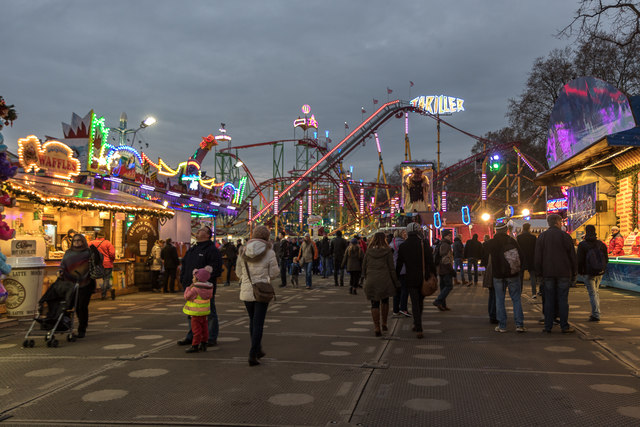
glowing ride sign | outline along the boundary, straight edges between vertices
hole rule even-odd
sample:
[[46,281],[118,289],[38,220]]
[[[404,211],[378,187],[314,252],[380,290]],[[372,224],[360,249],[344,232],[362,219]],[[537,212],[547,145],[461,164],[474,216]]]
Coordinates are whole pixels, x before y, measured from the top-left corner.
[[465,111],[464,106],[464,100],[459,98],[451,97],[443,95],[438,96],[419,96],[410,101],[410,104],[417,109],[433,115],[452,114],[450,113]]

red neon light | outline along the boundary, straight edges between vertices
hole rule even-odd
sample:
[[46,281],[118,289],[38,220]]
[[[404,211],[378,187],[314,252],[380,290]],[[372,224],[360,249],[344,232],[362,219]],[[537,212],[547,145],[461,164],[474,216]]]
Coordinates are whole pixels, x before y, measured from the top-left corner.
[[[298,183],[309,174],[321,163],[332,154],[348,140],[359,130],[368,123],[381,111],[388,106],[396,104],[400,102],[400,100],[396,100],[384,104],[377,110],[366,120],[358,126],[333,148],[329,151],[311,167],[296,180],[281,192],[280,197],[286,194]],[[273,205],[274,201],[272,200],[251,219],[253,221]]]

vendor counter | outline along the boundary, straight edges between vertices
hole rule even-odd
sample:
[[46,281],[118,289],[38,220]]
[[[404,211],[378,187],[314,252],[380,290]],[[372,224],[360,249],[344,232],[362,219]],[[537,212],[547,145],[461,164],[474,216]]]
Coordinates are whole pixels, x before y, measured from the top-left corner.
[[605,273],[602,279],[601,285],[604,286],[632,291],[640,293],[640,257],[628,256],[624,256],[620,257],[610,257]]
[[[114,261],[114,265],[112,275],[112,288],[116,290],[116,295],[121,295],[139,291],[135,285],[134,266],[134,259],[125,258]],[[43,284],[43,295],[48,288],[57,278],[61,260],[55,260],[46,260],[45,274]],[[95,297],[100,297],[99,288],[100,290],[101,279],[98,279],[98,285]]]

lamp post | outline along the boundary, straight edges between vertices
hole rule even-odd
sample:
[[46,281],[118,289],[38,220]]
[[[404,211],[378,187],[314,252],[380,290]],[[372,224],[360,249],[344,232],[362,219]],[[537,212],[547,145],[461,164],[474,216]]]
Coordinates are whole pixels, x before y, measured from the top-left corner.
[[133,137],[131,141],[131,146],[133,146],[137,132],[141,129],[146,128],[156,123],[157,120],[153,117],[149,116],[143,120],[140,124],[138,128],[134,129],[127,129],[127,116],[125,112],[123,112],[120,117],[119,126],[117,127],[111,127],[110,130],[119,134],[119,145],[128,145],[125,143],[126,139],[126,135],[133,134]]

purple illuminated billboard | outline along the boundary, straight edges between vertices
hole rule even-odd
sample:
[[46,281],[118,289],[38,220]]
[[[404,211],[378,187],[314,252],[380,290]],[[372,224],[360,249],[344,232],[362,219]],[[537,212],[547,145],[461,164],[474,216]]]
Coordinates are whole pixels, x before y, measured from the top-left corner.
[[550,169],[570,158],[608,135],[627,130],[636,126],[628,99],[625,95],[613,86],[601,80],[591,77],[582,77],[573,80],[566,84],[561,91],[550,116],[546,156]]

